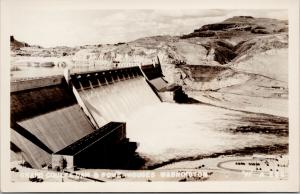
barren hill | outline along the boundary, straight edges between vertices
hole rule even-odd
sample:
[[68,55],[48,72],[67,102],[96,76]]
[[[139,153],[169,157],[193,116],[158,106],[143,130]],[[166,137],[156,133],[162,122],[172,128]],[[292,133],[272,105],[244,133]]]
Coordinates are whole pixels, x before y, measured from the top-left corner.
[[67,47],[41,48],[21,47],[17,50],[13,48],[16,62],[24,56],[32,57],[28,60],[34,60],[34,57],[54,57],[66,62],[70,67],[73,61],[109,61],[149,63],[154,57],[159,56],[167,80],[181,84],[188,93],[200,101],[230,108],[287,116],[287,106],[288,86],[287,82],[288,68],[288,21],[265,18],[256,18],[249,16],[237,16],[218,23],[201,26],[190,33],[180,36],[160,36],[146,37],[125,43],[109,44],[87,45],[73,48]]

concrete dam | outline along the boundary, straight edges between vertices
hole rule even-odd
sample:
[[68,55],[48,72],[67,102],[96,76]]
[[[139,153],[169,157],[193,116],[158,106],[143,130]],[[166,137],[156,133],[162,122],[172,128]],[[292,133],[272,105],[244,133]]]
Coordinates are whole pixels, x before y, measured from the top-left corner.
[[110,121],[125,121],[128,115],[142,107],[151,105],[160,102],[159,98],[155,94],[149,86],[142,75],[141,71],[139,67],[133,67],[131,68],[127,68],[116,70],[110,70],[99,72],[91,72],[78,75],[71,75],[71,81],[83,102],[84,103],[97,124],[99,126]]
[[[118,162],[124,159],[128,162],[134,158],[137,143],[131,142],[126,136],[126,120],[131,113],[141,108],[165,101],[176,101],[176,95],[182,91],[180,87],[168,83],[164,80],[159,64],[151,65],[117,68],[109,70],[99,70],[73,73],[69,69],[64,75],[12,82],[11,87],[11,158],[21,158],[34,168],[42,168],[47,166],[51,168],[59,168],[62,161],[67,161],[67,168],[81,167],[86,168],[120,168]],[[169,93],[164,96],[164,92]],[[121,167],[126,168],[126,164]]]

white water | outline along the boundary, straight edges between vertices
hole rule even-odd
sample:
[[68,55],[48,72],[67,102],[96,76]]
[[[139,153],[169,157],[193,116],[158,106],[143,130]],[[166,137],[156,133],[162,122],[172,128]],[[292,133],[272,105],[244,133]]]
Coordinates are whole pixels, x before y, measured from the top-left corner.
[[126,122],[128,117],[133,114],[140,109],[144,107],[149,106],[156,104],[160,102],[158,98],[151,89],[146,82],[143,77],[137,77],[124,81],[116,81],[115,83],[86,90],[80,91],[79,93],[81,97],[99,111],[98,112],[92,111],[91,112],[96,121],[99,125],[103,124],[103,119],[107,122],[111,121]]
[[127,135],[131,140],[141,143],[137,151],[142,155],[151,159],[151,162],[160,162],[175,158],[179,158],[219,152],[223,152],[227,150],[236,149],[260,145],[269,145],[287,143],[288,139],[285,137],[278,137],[274,135],[251,133],[238,133],[234,134],[224,130],[232,127],[250,124],[248,123],[242,123],[236,119],[247,114],[243,113],[205,105],[185,105],[161,103],[135,112],[130,118],[127,123]]
[[261,146],[266,146],[276,144],[284,144],[288,143],[287,137],[280,137],[270,134],[248,133],[231,133],[227,129],[239,126],[247,126],[252,124],[245,121],[242,122],[240,118],[250,115],[244,113],[206,105],[183,105],[177,104],[161,103],[142,77],[137,77],[126,81],[119,81],[113,84],[108,85],[86,90],[80,92],[81,97],[90,103],[98,112],[91,111],[94,117],[100,125],[104,118],[106,122],[113,121],[117,121],[126,122],[127,128],[127,136],[132,141],[139,143],[138,151],[140,155],[147,157],[151,160],[149,163],[154,163],[166,161],[174,158],[178,158],[223,152],[227,150],[238,149],[242,149],[246,147]]

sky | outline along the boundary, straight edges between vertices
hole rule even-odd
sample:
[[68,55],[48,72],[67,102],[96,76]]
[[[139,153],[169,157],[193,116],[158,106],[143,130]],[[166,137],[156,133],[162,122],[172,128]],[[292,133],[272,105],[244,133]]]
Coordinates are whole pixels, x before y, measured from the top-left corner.
[[19,9],[10,11],[9,15],[10,27],[10,32],[17,40],[24,41],[32,45],[39,45],[44,47],[63,46],[77,46],[91,44],[102,44],[124,42],[131,41],[143,37],[159,35],[180,35],[189,33],[205,24],[220,22],[230,17],[242,15],[248,15],[256,17],[262,17],[280,19],[288,19],[288,15],[286,10],[203,10],[172,9],[152,10],[106,10],[100,9],[64,10],[57,10]]

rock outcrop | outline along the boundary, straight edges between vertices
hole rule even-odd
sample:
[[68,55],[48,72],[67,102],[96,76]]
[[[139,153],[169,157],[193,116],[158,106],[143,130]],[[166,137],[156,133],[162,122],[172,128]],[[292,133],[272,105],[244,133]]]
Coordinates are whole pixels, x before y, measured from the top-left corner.
[[[152,59],[159,57],[162,65],[162,69],[166,79],[171,82],[181,84],[186,91],[190,90],[200,92],[225,92],[225,87],[228,94],[234,88],[236,95],[245,95],[250,87],[259,94],[261,90],[267,92],[266,97],[273,97],[286,100],[288,88],[287,82],[288,48],[288,22],[284,20],[279,20],[267,18],[256,18],[249,16],[236,16],[218,23],[205,25],[196,29],[191,33],[180,36],[161,36],[145,37],[126,43],[87,45],[73,48],[65,47],[43,48],[33,47],[17,41],[12,40],[13,44],[12,49],[14,52],[13,56],[25,56],[49,58],[54,57],[80,63],[82,65],[100,65],[110,63],[131,63],[133,62],[147,64],[152,63]],[[187,72],[193,71],[194,66],[197,66],[197,72],[204,72],[205,78],[196,79]],[[219,66],[225,69],[219,72]],[[207,103],[214,103],[211,99]],[[256,96],[255,92],[250,94]],[[202,97],[201,101],[206,101]],[[210,66],[214,68],[207,68]]]
[[10,36],[10,42],[11,50],[15,50],[19,49],[23,47],[29,47],[30,45],[28,43],[22,42],[19,41],[14,38],[14,36]]

